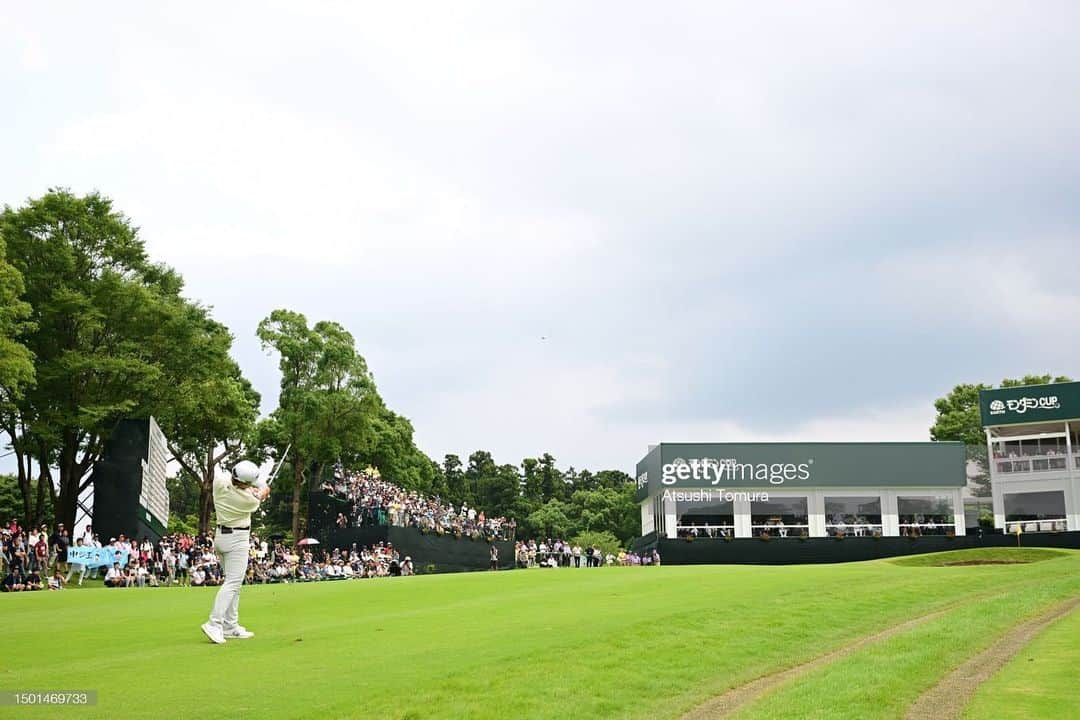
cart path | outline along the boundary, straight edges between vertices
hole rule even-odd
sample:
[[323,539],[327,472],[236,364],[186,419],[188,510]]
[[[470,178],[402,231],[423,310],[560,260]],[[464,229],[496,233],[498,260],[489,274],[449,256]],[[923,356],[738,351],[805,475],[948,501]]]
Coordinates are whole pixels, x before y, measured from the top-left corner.
[[978,688],[1017,654],[1037,635],[1053,623],[1063,618],[1080,606],[1080,596],[1055,604],[1049,609],[1012,627],[989,647],[961,664],[918,698],[905,716],[906,720],[949,720],[960,717]]
[[[760,677],[742,685],[730,689],[691,710],[682,716],[682,720],[712,720],[726,717],[744,705],[753,701],[779,686],[812,671],[836,661],[869,645],[883,641],[947,614],[958,607],[961,603],[951,603],[950,605],[930,613],[913,618],[875,633],[858,638],[834,650],[792,667]],[[964,600],[969,603],[971,597]]]

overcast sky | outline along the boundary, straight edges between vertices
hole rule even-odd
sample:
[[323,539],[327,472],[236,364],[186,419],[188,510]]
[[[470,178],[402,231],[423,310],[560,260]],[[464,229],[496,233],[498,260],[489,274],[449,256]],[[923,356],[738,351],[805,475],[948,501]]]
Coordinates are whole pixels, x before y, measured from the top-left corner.
[[151,254],[182,272],[189,295],[211,305],[236,336],[234,354],[273,410],[278,372],[253,335],[258,321],[277,306],[340,322],[353,333],[389,406],[413,420],[420,447],[433,457],[487,448],[503,463],[549,451],[565,466],[631,469],[650,443],[669,441],[926,439],[935,399],[955,385],[1040,371],[1080,376],[1080,46],[1077,2],[859,2],[757,3],[510,2],[466,3],[7,3],[0,13],[1,202],[14,206],[55,186],[105,193],[140,227]]

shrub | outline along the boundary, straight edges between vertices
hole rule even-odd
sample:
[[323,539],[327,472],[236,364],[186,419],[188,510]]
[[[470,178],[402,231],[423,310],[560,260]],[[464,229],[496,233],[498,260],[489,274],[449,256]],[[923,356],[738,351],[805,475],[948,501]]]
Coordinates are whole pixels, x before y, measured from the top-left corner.
[[622,544],[614,534],[608,531],[597,532],[595,531],[586,531],[578,534],[570,540],[571,546],[579,546],[584,550],[588,547],[595,545],[599,547],[604,554],[610,553],[617,555],[622,548]]

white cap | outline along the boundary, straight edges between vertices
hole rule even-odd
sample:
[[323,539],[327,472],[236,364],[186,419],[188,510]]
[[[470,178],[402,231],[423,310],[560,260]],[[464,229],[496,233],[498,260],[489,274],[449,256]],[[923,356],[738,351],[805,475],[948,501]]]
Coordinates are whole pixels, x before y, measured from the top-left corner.
[[247,485],[256,485],[259,479],[259,468],[255,463],[248,461],[240,461],[232,470],[232,476],[235,481]]

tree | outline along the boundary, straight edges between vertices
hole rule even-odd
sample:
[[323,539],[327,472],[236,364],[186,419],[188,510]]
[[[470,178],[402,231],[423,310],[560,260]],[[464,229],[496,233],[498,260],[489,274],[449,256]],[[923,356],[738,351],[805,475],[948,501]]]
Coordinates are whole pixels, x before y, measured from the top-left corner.
[[609,531],[587,531],[576,534],[570,542],[575,545],[585,548],[594,546],[599,547],[604,555],[611,554],[616,556],[623,547],[621,540]]
[[190,304],[177,308],[176,328],[169,335],[172,341],[164,363],[163,397],[157,419],[169,443],[170,452],[181,467],[181,473],[191,478],[198,487],[198,505],[194,512],[199,533],[208,532],[213,504],[213,481],[220,463],[231,464],[238,461],[255,439],[254,432],[260,397],[229,354],[233,337],[224,326],[212,320],[204,308]]
[[520,493],[520,477],[517,466],[506,464],[495,467],[493,462],[490,471],[479,479],[476,504],[489,516],[499,516],[508,517],[513,515],[516,502]]
[[568,514],[568,506],[560,500],[554,499],[547,502],[527,517],[528,528],[535,534],[540,534],[546,537],[555,538],[561,538],[568,537],[574,529]]
[[470,455],[464,474],[465,478],[465,485],[469,504],[479,506],[481,497],[480,488],[485,479],[494,476],[496,472],[496,465],[489,451],[477,450]]
[[278,353],[281,376],[278,408],[272,414],[275,444],[279,449],[291,444],[292,485],[291,526],[294,541],[299,539],[301,516],[301,497],[308,478],[319,478],[326,465],[334,462],[355,463],[370,444],[373,419],[379,406],[374,384],[363,358],[356,352],[353,336],[337,323],[320,321],[310,328],[303,314],[279,308],[259,323],[257,334],[265,349]]
[[537,468],[543,500],[547,502],[553,499],[565,499],[567,487],[563,475],[555,465],[556,461],[554,457],[545,452],[539,459]]
[[379,468],[382,474],[404,488],[430,494],[445,492],[439,466],[415,446],[413,426],[409,420],[387,408],[376,392],[373,400],[377,407],[371,419],[370,441],[362,452],[359,464],[365,467],[369,465]]
[[528,500],[537,503],[542,503],[544,500],[544,496],[541,476],[539,470],[539,461],[534,458],[525,458],[522,462],[523,488],[523,495]]
[[21,299],[25,289],[22,274],[7,260],[6,243],[0,234],[0,405],[11,404],[21,393],[22,389],[33,381],[34,371],[32,356],[28,348],[19,341],[20,336],[31,329],[27,323],[31,310],[30,305]]
[[447,489],[447,500],[452,504],[458,505],[466,500],[465,479],[460,458],[454,454],[448,454],[444,456],[443,469],[443,476]]
[[[56,507],[56,520],[73,526],[78,495],[89,483],[87,475],[117,421],[127,417],[146,417],[160,407],[163,349],[170,347],[166,334],[176,327],[167,321],[180,303],[181,278],[172,270],[151,263],[135,227],[97,192],[79,198],[64,190],[53,190],[16,211],[6,206],[0,218],[0,236],[6,244],[7,258],[24,280],[23,300],[31,307],[30,321],[17,335],[35,359],[36,381],[21,396],[0,409],[0,426],[11,437],[26,519],[39,515],[46,494]],[[32,461],[38,465],[36,488],[32,487]]]
[[[985,434],[982,425],[979,402],[979,391],[993,389],[992,385],[981,384],[959,384],[947,396],[935,400],[934,404],[937,414],[934,425],[930,429],[931,439],[935,441],[959,441],[966,444],[969,466],[975,472],[971,475],[972,493],[977,497],[987,497],[991,495]],[[1011,387],[1052,383],[1071,382],[1069,378],[1062,376],[1027,375],[1019,379],[1003,379],[999,387]]]

